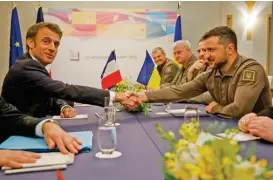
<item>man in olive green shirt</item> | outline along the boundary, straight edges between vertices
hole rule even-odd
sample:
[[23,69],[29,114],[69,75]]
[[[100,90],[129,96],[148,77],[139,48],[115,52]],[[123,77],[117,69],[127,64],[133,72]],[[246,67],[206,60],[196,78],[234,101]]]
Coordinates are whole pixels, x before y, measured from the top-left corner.
[[187,82],[187,74],[189,69],[194,63],[197,59],[197,57],[192,53],[191,46],[190,42],[186,40],[178,40],[180,41],[176,41],[173,46],[173,54],[177,62],[183,66],[178,70],[176,75],[172,82],[170,83],[166,83],[161,86],[161,88],[170,87],[168,86],[182,84]]
[[240,56],[237,51],[237,38],[235,32],[227,26],[219,26],[205,33],[203,37],[205,44],[206,52],[205,59],[210,65],[211,70],[209,70],[201,74],[193,80],[184,84],[176,86],[172,86],[152,92],[136,93],[132,93],[133,98],[137,97],[144,102],[149,100],[152,102],[174,102],[183,99],[191,98],[200,94],[206,91],[209,91],[215,101],[211,102],[206,108],[206,112],[228,118],[239,118],[248,113],[252,112],[257,113],[271,106],[271,98],[268,79],[264,68],[256,60]]
[[160,47],[156,47],[152,52],[152,56],[154,61],[157,66],[157,69],[161,78],[160,85],[160,87],[167,83],[171,83],[176,75],[179,68],[175,62],[167,58],[166,55],[165,51]]

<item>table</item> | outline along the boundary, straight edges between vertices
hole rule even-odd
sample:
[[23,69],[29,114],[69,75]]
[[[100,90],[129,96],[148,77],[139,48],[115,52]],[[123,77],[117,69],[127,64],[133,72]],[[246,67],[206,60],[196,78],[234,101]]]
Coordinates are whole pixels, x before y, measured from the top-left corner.
[[[69,120],[63,121],[65,120],[59,121],[66,131],[83,131],[90,130],[94,133],[93,142],[93,150],[89,153],[83,153],[76,156],[74,164],[67,167],[67,169],[62,171],[65,180],[111,180],[150,180],[152,179],[159,180],[164,178],[161,172],[162,162],[160,162],[161,155],[157,148],[152,144],[150,139],[136,119],[134,115],[124,112],[118,112],[117,118],[120,120],[121,126],[117,127],[117,135],[118,139],[117,148],[123,154],[120,158],[108,160],[97,159],[94,154],[99,151],[96,135],[98,126],[97,123],[97,117],[93,114],[96,112],[102,112],[103,109],[98,107],[93,106],[91,107],[83,107],[77,108],[77,113],[88,113],[89,120],[77,120],[77,122]],[[9,175],[5,175],[1,171],[0,176],[0,180],[56,180],[56,176],[55,171],[49,171],[47,172],[42,172],[19,174]]]
[[[167,142],[158,136],[155,127],[157,123],[161,123],[164,130],[167,131],[173,131],[177,137],[179,136],[178,131],[183,121],[183,117],[175,117],[168,115],[156,115],[155,112],[164,112],[164,106],[156,106],[152,105],[152,111],[146,117],[142,114],[137,114],[136,116],[141,125],[145,131],[149,136],[153,142],[155,144],[162,154],[169,150],[169,146]],[[263,158],[267,159],[269,163],[273,164],[273,155],[272,151],[273,147],[273,143],[268,142],[263,140],[255,140],[257,141],[240,142],[246,147],[239,153],[243,156],[247,154],[247,150],[251,145],[254,142],[256,143],[256,154],[258,159]],[[222,133],[225,129],[230,128],[238,127],[238,120],[234,119],[227,119],[219,117],[212,115],[207,116],[199,117],[200,121],[200,125],[202,129],[206,128],[210,124],[214,122],[225,123],[225,127],[224,130],[212,133],[213,134]],[[182,104],[179,103],[171,105],[171,108],[175,109],[182,108],[190,104]],[[205,105],[199,105],[198,106],[201,111],[205,112]]]
[[[121,124],[121,125],[117,127],[117,132],[118,140],[117,149],[123,153],[119,159],[105,160],[97,159],[95,155],[99,150],[97,143],[96,135],[98,126],[98,119],[94,114],[95,112],[100,113],[104,110],[102,108],[94,106],[88,107],[77,107],[77,114],[88,114],[88,120],[77,120],[73,121],[69,120],[61,120],[60,123],[66,131],[83,131],[90,130],[94,133],[93,142],[93,150],[89,153],[83,153],[76,156],[74,164],[67,167],[67,169],[62,171],[65,180],[75,180],[79,179],[84,180],[140,180],[159,180],[164,178],[161,172],[162,162],[159,160],[169,147],[166,141],[160,138],[157,133],[155,127],[156,123],[161,123],[164,129],[173,131],[178,137],[178,132],[184,117],[176,117],[168,115],[157,115],[154,113],[164,111],[164,106],[156,106],[152,105],[152,111],[146,116],[142,113],[137,113],[117,112],[117,118]],[[45,180],[55,180],[56,178],[55,171],[50,171],[46,172],[28,173],[24,174],[6,175],[0,172],[0,180],[30,180],[34,179]],[[273,146],[272,144],[262,140],[257,141],[257,158],[268,158],[269,163],[273,163],[273,153],[271,153]],[[226,119],[210,115],[208,116],[200,117],[201,128],[205,128],[214,121],[227,123],[225,128],[237,127],[237,120],[233,119]],[[172,104],[170,108],[184,108],[185,104]],[[205,110],[205,105],[198,105],[201,111]],[[250,146],[251,142],[245,142],[244,144],[246,148]],[[240,152],[242,155],[246,154],[246,149]]]

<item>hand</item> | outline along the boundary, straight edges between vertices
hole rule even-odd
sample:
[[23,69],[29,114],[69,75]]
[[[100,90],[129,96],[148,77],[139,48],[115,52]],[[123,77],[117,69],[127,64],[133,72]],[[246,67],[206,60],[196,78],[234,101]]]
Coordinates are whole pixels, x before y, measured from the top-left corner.
[[65,107],[64,107],[61,112],[60,117],[63,118],[72,118],[76,116],[76,110],[73,108],[69,106]]
[[248,132],[248,126],[250,119],[254,118],[252,117],[256,117],[258,116],[254,113],[250,113],[245,115],[239,120],[238,125],[239,129],[244,132]]
[[251,118],[248,123],[248,129],[251,134],[255,135],[271,142],[273,142],[273,130],[272,132],[273,126],[273,120],[268,117],[262,116],[256,116]]
[[205,64],[204,60],[197,60],[191,67],[192,68],[188,69],[193,71],[194,70],[199,70],[205,66]]
[[149,100],[146,94],[147,93],[141,92],[133,92],[132,91],[131,96],[133,96],[137,98],[142,102],[147,102]]
[[203,60],[197,60],[190,68],[188,72],[187,77],[188,81],[192,80],[194,75],[193,74],[195,70],[199,70],[205,66],[205,64]]
[[48,146],[49,149],[53,149],[56,145],[60,151],[65,154],[69,153],[70,152],[75,154],[79,153],[78,152],[81,148],[80,144],[81,144],[80,140],[79,140],[76,138],[71,136],[62,129],[57,124],[50,122],[45,122],[42,128],[44,135],[45,141],[47,142]]
[[21,151],[3,150],[0,150],[0,166],[5,166],[13,168],[22,168],[22,163],[34,163],[40,158],[40,154],[35,153],[31,152]]
[[218,103],[214,101],[210,102],[212,103],[208,103],[210,104],[206,106],[206,110],[209,114],[210,113],[212,112],[212,108],[217,105],[218,105]]

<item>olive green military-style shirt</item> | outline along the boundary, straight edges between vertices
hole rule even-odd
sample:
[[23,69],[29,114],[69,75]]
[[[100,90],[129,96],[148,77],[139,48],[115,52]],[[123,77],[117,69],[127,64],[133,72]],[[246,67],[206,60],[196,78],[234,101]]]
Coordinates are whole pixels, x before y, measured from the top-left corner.
[[188,61],[178,70],[176,75],[171,83],[166,83],[161,85],[161,88],[165,88],[169,86],[174,85],[183,84],[187,82],[187,75],[188,71],[193,64],[194,64],[197,59],[197,57],[193,54],[192,54]]
[[238,55],[226,74],[222,74],[219,69],[212,69],[202,73],[193,80],[184,84],[176,86],[172,86],[151,92],[145,92],[149,100],[153,102],[172,102],[179,101],[182,99],[188,99],[204,93],[205,91],[209,91],[214,100],[218,104],[213,107],[211,113],[217,115],[228,118],[239,118],[248,113],[253,112],[257,113],[271,106],[271,99],[268,79],[264,68],[255,60]]
[[161,86],[167,83],[171,83],[175,77],[177,73],[177,72],[179,69],[178,65],[173,61],[169,59],[168,59],[166,63],[162,69],[159,73],[161,78],[160,83],[160,89],[161,87]]

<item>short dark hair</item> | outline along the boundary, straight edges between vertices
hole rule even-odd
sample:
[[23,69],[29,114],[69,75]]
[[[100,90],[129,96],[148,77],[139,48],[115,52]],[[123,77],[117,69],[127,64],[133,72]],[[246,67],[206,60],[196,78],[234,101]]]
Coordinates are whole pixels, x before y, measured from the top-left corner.
[[203,41],[205,40],[202,36],[201,38],[198,42],[198,44]]
[[235,32],[230,28],[226,26],[219,26],[210,30],[203,35],[202,39],[206,40],[207,39],[214,36],[220,37],[219,38],[220,43],[225,45],[225,46],[229,43],[230,43],[234,44],[236,52],[237,50],[237,37]]
[[[26,34],[26,41],[29,38],[34,39],[36,36],[39,30],[43,28],[47,28],[56,33],[59,35],[60,39],[62,38],[63,33],[58,25],[54,23],[48,22],[40,22],[42,23],[38,23],[31,26],[28,30]],[[27,46],[27,51],[29,48],[27,44]]]

